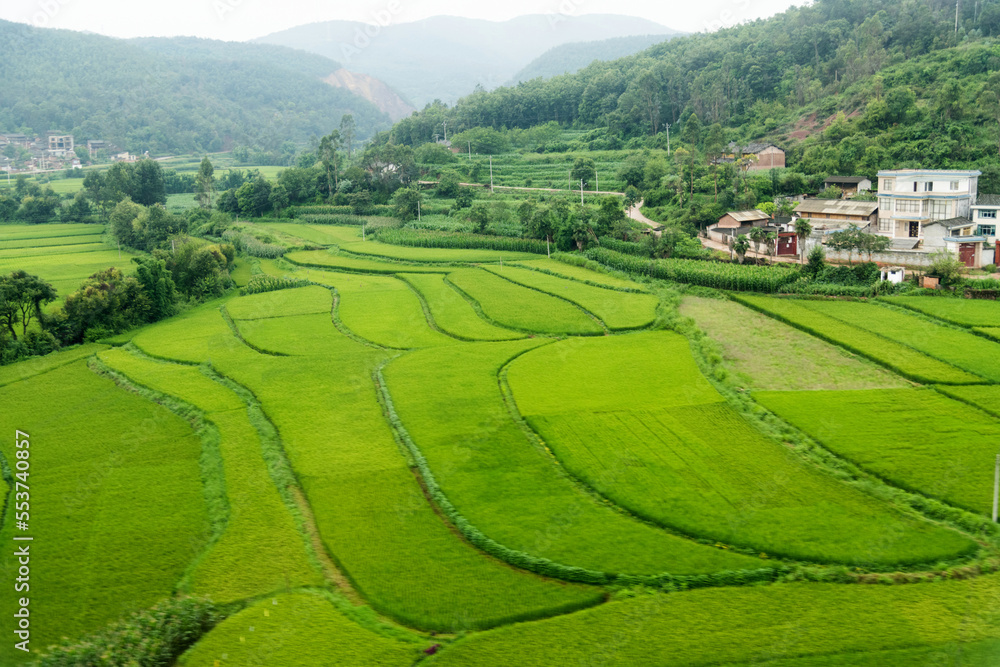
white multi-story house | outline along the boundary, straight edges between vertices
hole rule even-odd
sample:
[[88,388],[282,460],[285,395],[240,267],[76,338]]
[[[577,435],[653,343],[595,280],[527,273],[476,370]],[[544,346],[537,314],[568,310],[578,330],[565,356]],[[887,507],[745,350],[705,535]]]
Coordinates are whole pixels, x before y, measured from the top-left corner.
[[902,241],[893,245],[915,248],[924,238],[924,226],[932,222],[970,216],[972,204],[977,200],[979,171],[935,170],[900,170],[896,171],[881,171],[878,175],[879,185],[878,189],[879,209],[877,232]]

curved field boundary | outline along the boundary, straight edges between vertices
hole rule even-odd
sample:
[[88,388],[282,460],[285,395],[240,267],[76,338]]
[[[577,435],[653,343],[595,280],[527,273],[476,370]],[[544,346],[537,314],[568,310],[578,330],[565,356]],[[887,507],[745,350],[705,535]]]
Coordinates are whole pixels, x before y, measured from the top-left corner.
[[[226,603],[272,592],[286,587],[321,583],[318,558],[311,553],[300,513],[288,493],[283,500],[277,489],[287,487],[288,477],[266,463],[263,434],[251,422],[244,399],[222,383],[203,374],[190,365],[158,361],[120,349],[102,353],[101,362],[120,377],[151,392],[147,397],[168,396],[179,404],[191,406],[183,412],[190,418],[195,414],[198,423],[211,425],[214,446],[209,452],[220,457],[216,463],[225,500],[226,517],[222,529],[188,572],[183,587],[199,595],[210,595],[218,602]],[[281,460],[272,453],[272,465]],[[297,541],[302,550],[294,548]]]
[[[596,604],[604,598],[603,591],[543,579],[490,559],[466,543],[435,513],[420,488],[387,423],[370,378],[373,367],[386,357],[386,353],[367,348],[340,334],[325,315],[301,316],[327,323],[322,331],[308,332],[308,355],[276,357],[255,354],[236,340],[217,310],[201,309],[162,323],[138,336],[135,343],[145,350],[198,363],[211,359],[213,368],[252,391],[275,426],[316,519],[319,535],[335,563],[364,598],[381,613],[411,627],[442,632],[456,632],[545,617]],[[281,327],[277,319],[264,320],[267,327]]]
[[[651,594],[612,603],[565,617],[511,626],[461,638],[424,663],[430,667],[513,667],[523,665],[602,665],[608,667],[631,667],[642,665],[687,667],[768,665],[806,667],[909,665],[991,665],[1000,635],[1000,577],[993,575],[969,580],[951,580],[911,586],[847,586],[815,583],[762,586],[736,589],[688,591],[680,595]],[[955,653],[933,660],[921,660],[919,656],[872,655],[864,660],[866,652],[959,642],[978,642],[992,640],[994,651],[975,652],[986,658],[985,662],[957,660]],[[824,654],[840,654],[849,660],[821,660]],[[956,652],[964,658],[970,657],[967,649]]]
[[[826,341],[846,349],[883,366],[916,383],[962,385],[987,383],[985,379],[968,373],[902,344],[798,305],[795,300],[766,297],[753,297],[729,294],[730,298],[748,307]],[[798,308],[808,314],[808,318],[825,325],[821,328],[801,321],[800,313],[788,312]],[[910,369],[893,359],[893,355],[912,362]],[[840,335],[829,331],[841,328]]]
[[[557,297],[533,288],[520,285],[483,269],[468,268],[450,273],[447,277],[447,283],[461,292],[487,321],[500,327],[537,335],[559,335],[598,336],[608,333],[606,325],[594,315],[568,299]],[[557,324],[566,326],[549,326],[545,329],[531,328],[541,322],[548,322],[558,316]],[[563,312],[559,313],[554,312],[553,305],[564,305]],[[499,292],[506,290],[509,301],[503,301],[503,296]],[[516,293],[521,290],[526,291],[525,297],[519,298]],[[483,306],[484,297],[488,297],[492,302]],[[498,281],[491,287],[486,284],[492,279]],[[555,304],[545,304],[547,299],[555,299]],[[530,318],[525,318],[526,313],[537,314]],[[523,319],[519,327],[515,319]],[[512,321],[500,321],[500,316]],[[574,313],[580,314],[581,318],[575,318]],[[471,292],[476,287],[479,293]],[[531,299],[531,294],[538,295]],[[495,311],[491,315],[488,310]],[[592,329],[588,324],[595,325]]]
[[481,550],[513,566],[548,577],[595,585],[643,585],[661,588],[694,588],[714,586],[726,586],[775,581],[785,571],[781,568],[762,568],[754,570],[729,570],[703,575],[673,575],[666,573],[655,575],[636,575],[605,572],[573,566],[569,566],[507,547],[485,535],[456,509],[441,489],[420,449],[415,445],[396,413],[382,374],[384,365],[376,370],[377,385],[387,408],[387,415],[401,441],[406,445],[432,500],[464,538]]
[[[407,284],[419,298],[429,325],[433,329],[460,341],[468,342],[508,340],[525,337],[518,332],[500,328],[488,323],[479,316],[466,299],[444,281],[444,276],[429,275],[397,274],[397,278]],[[436,285],[421,284],[423,279],[438,280],[440,287],[435,301],[437,308],[431,306],[428,294]],[[454,306],[467,306],[470,312],[456,312]],[[453,296],[449,303],[442,303],[441,295]],[[448,319],[448,327],[441,326],[440,320]],[[479,333],[481,336],[470,336],[469,333]],[[463,329],[465,333],[457,333],[457,329]],[[439,316],[433,315],[436,309]]]
[[436,266],[397,262],[379,261],[358,256],[340,255],[333,255],[326,251],[298,251],[285,254],[283,259],[296,266],[300,267],[360,274],[393,274],[401,272],[416,273],[446,273],[452,269],[448,266]]
[[[647,289],[614,284],[615,282],[628,283],[632,282],[608,276],[610,279],[604,282],[592,278],[601,277],[605,275],[582,266],[566,262],[556,257],[555,258],[512,262],[511,266],[520,267],[548,275],[573,281],[594,287],[602,288],[624,293],[636,293],[640,294],[651,293]],[[560,265],[559,270],[547,268],[541,264],[551,265],[556,264]],[[594,262],[595,266],[602,266]]]
[[47,373],[74,362],[89,357],[98,352],[107,349],[107,345],[95,343],[89,343],[58,351],[41,357],[30,358],[13,364],[0,367],[0,387],[27,379],[34,376]]
[[[509,382],[518,411],[567,470],[598,494],[652,524],[698,540],[737,545],[748,552],[801,562],[859,565],[879,570],[913,566],[969,555],[977,546],[969,539],[910,516],[800,460],[781,443],[767,438],[730,406],[700,374],[684,337],[668,331],[598,339],[568,340],[528,352],[509,364]],[[645,376],[645,403],[626,395],[628,385],[642,385]],[[880,543],[886,533],[894,536],[891,544]]]
[[[511,282],[560,298],[575,304],[599,321],[609,331],[628,331],[646,328],[655,322],[659,301],[653,294],[628,292],[602,286],[588,285],[550,273],[546,273],[521,267],[507,267],[503,271],[491,266],[484,269]],[[556,290],[563,287],[563,294]]]
[[1000,326],[1000,305],[995,301],[932,296],[923,297],[880,297],[877,301],[922,314],[964,328]]
[[[748,568],[760,560],[693,543],[636,520],[579,488],[564,472],[540,453],[510,416],[501,397],[494,369],[492,390],[488,389],[481,372],[474,386],[465,386],[461,398],[449,396],[423,374],[415,375],[397,364],[411,362],[415,353],[402,358],[389,368],[394,377],[377,377],[390,420],[418,466],[431,497],[468,540],[489,553],[516,566],[550,576],[587,583],[636,583],[666,587],[683,581],[694,585],[722,585],[742,580],[771,580],[782,567]],[[412,418],[417,405],[443,403],[455,405],[454,412],[468,424],[482,391],[495,391],[498,404],[485,412],[476,411],[473,423],[490,425],[482,443],[477,444],[468,427],[448,430],[433,443],[428,437],[429,425],[417,420],[421,447],[403,421]],[[631,573],[558,563],[555,554],[575,554],[579,558],[590,547],[599,552],[586,557],[592,562],[616,562],[623,569],[631,565],[636,569]],[[543,533],[552,520],[559,529],[548,539],[532,547],[551,557],[526,552],[523,547],[509,547],[505,541],[528,544],[539,530]],[[472,502],[478,496],[496,496],[488,490],[502,479],[529,485],[509,489],[502,498],[493,497],[484,508]],[[483,526],[467,515],[469,507],[488,517],[500,517],[505,507],[514,522],[503,520],[489,527],[490,532],[504,537],[485,535]],[[486,344],[491,354],[503,356],[501,366],[510,354],[520,351],[509,345]],[[451,384],[451,374],[435,360],[432,365],[441,384]],[[679,560],[688,573],[674,575],[657,568]],[[450,364],[466,367],[465,346],[454,350]],[[469,475],[471,456],[489,465],[480,475]],[[438,481],[437,473],[444,474],[452,489],[447,494]],[[609,544],[631,545],[631,554],[623,554]],[[451,498],[458,493],[467,509],[460,511]],[[400,392],[403,386],[420,387],[420,395]],[[526,502],[541,503],[525,513]],[[400,399],[409,417],[398,413]],[[573,516],[559,523],[564,510]],[[476,454],[464,454],[471,444]],[[736,575],[732,567],[746,567]]]

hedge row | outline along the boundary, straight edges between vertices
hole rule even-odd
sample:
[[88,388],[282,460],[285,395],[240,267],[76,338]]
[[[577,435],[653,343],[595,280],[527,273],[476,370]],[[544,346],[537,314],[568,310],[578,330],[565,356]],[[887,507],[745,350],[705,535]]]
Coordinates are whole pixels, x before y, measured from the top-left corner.
[[456,249],[485,249],[509,252],[525,252],[545,255],[547,250],[545,241],[534,239],[488,236],[462,232],[420,232],[406,228],[401,229],[385,229],[377,232],[377,239],[382,242],[395,245],[415,247]]
[[266,243],[261,241],[252,235],[234,230],[226,230],[223,234],[223,238],[228,242],[232,243],[236,249],[243,252],[248,255],[261,258],[270,258],[272,259],[281,257],[287,251],[284,246]]
[[712,261],[681,259],[647,259],[635,257],[603,248],[592,248],[585,253],[588,258],[611,268],[629,273],[649,276],[655,278],[725,290],[774,293],[784,286],[797,280],[800,276],[798,271],[780,266],[768,267],[739,265]]
[[249,295],[281,290],[297,288],[307,286],[311,284],[309,281],[286,278],[281,278],[268,275],[253,275],[247,285],[240,289],[240,295]]

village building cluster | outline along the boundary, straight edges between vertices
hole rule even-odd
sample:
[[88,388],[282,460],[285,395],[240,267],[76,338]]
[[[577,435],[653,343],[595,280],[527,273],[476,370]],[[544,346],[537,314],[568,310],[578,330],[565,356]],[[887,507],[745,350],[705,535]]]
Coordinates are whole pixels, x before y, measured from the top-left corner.
[[19,133],[0,133],[0,172],[11,174],[82,169],[85,160],[92,163],[98,161],[125,162],[135,162],[139,157],[126,152],[120,152],[108,142],[101,140],[88,140],[82,145],[77,143],[73,135],[57,131],[50,131],[42,136],[32,136]]

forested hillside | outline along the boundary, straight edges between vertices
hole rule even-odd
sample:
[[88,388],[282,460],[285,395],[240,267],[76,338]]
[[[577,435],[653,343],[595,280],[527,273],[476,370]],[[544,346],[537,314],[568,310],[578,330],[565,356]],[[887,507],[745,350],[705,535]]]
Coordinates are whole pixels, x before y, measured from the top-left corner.
[[597,60],[608,61],[632,55],[670,38],[666,35],[645,35],[613,38],[607,40],[571,43],[557,46],[547,51],[522,69],[511,80],[510,85],[528,81],[539,77],[548,78],[559,75],[576,72]]
[[396,125],[391,137],[397,142],[418,144],[428,140],[446,119],[452,132],[476,127],[525,128],[550,121],[590,131],[583,144],[592,149],[666,145],[668,124],[673,138],[693,139],[694,147],[707,152],[702,129],[719,122],[727,140],[772,140],[790,149],[789,164],[807,170],[869,173],[888,166],[927,164],[960,166],[997,156],[1000,78],[990,73],[1000,68],[1000,1],[961,3],[956,30],[956,4],[951,0],[819,0],[810,6],[794,8],[772,18],[712,33],[673,39],[630,57],[592,64],[576,74],[528,82],[490,92],[475,91],[452,108],[435,106]]
[[124,150],[162,154],[228,150],[235,145],[255,146],[273,151],[286,141],[304,142],[337,126],[343,114],[353,113],[360,139],[389,126],[388,118],[373,105],[347,91],[331,87],[320,79],[338,69],[340,64],[321,57],[276,46],[225,43],[191,39],[126,41],[69,31],[36,29],[22,24],[0,21],[0,43],[4,44],[4,56],[0,61],[0,131],[19,131],[34,134],[55,130],[73,134],[79,144],[88,139],[104,139]]

